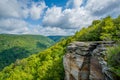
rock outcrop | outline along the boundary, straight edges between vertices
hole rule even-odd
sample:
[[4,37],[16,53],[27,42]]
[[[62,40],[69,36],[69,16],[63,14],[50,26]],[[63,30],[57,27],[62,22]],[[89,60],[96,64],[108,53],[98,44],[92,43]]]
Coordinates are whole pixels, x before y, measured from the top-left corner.
[[112,41],[100,41],[96,42],[74,42],[69,44],[67,48],[67,52],[64,56],[63,61],[65,72],[65,80],[114,80],[110,72],[109,73],[109,68],[107,67],[106,56],[105,52],[107,49],[106,47],[110,46],[108,47],[114,46],[114,42]]

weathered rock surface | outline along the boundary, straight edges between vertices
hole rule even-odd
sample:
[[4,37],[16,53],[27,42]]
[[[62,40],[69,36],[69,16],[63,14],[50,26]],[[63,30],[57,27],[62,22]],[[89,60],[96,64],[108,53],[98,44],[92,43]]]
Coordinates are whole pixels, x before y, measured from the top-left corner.
[[65,56],[64,54],[63,61],[65,72],[65,80],[114,80],[109,71],[109,67],[108,69],[107,64],[105,60],[105,54],[106,56],[105,52],[107,49],[106,47],[110,46],[114,46],[114,42],[112,41],[100,41],[96,42],[74,42],[69,44],[67,48],[67,52]]

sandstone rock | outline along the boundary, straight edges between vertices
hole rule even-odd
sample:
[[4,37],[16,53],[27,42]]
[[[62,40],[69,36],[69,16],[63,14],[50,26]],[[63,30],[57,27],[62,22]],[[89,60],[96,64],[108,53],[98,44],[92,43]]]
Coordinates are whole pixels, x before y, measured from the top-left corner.
[[75,51],[77,48],[77,46],[73,45],[69,46],[67,46],[67,51],[71,53]]
[[74,42],[75,45],[79,47],[87,47],[89,44],[90,43],[84,42]]
[[99,60],[95,57],[91,57],[90,64],[90,80],[104,80],[104,76],[102,72],[102,68],[99,64]]
[[63,63],[65,71],[65,80],[114,80],[112,76],[109,71],[109,67],[107,65],[106,61],[104,59],[105,55],[106,57],[105,51],[107,50],[106,46],[114,46],[114,42],[112,41],[98,41],[96,42],[74,42],[68,45],[67,49],[67,53],[64,55],[63,59]]
[[88,53],[88,51],[83,51],[79,49],[78,48],[75,52],[77,53],[75,54],[78,54],[82,56],[89,54]]
[[[69,54],[69,53],[65,55],[63,59],[63,62],[66,76],[66,80],[70,80],[74,79],[77,80],[78,80],[78,79],[79,75],[78,77],[79,73],[78,75],[80,69],[82,66],[82,65],[84,58],[82,56],[74,54],[75,55],[71,54]],[[73,78],[71,79],[69,78]]]

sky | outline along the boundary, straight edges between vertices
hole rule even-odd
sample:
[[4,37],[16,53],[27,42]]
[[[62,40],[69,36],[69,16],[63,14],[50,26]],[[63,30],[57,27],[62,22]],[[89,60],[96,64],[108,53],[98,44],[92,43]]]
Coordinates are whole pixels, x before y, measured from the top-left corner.
[[100,19],[105,17],[109,15],[113,17],[118,17],[116,16],[120,15],[120,0],[79,0],[0,0],[0,34],[4,34],[2,33],[9,34],[29,34],[46,35],[44,36],[53,35],[72,35],[77,31],[78,31],[84,27],[85,27],[89,26],[92,22],[94,20]]

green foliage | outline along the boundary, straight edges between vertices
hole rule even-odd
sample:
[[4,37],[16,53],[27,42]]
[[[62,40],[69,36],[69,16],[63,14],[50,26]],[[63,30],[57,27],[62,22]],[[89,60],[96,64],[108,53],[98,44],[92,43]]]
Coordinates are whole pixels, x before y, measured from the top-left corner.
[[109,60],[107,60],[112,72],[116,75],[119,76],[120,79],[120,43],[119,45],[114,47],[110,48],[109,49],[107,52],[107,59]]
[[76,32],[76,34],[74,36],[75,40],[82,41],[98,41],[103,40],[108,41],[112,40],[119,41],[120,39],[120,15],[118,18],[114,19],[113,19],[109,16],[101,20],[94,20],[92,24],[92,26],[91,24],[88,28],[84,28],[82,29],[78,32]]
[[46,37],[39,35],[12,35],[4,34],[0,34],[0,70],[4,68],[5,66],[9,65],[14,62],[15,62],[16,59],[21,59],[29,56],[30,55],[34,53],[37,53],[44,50],[45,49],[49,47],[53,44],[54,44],[54,41],[53,41]]
[[68,40],[62,40],[61,42],[57,43],[53,46],[42,52],[41,52],[38,54],[31,55],[31,56],[25,59],[20,60],[16,60],[16,62],[5,68],[4,68],[2,72],[0,72],[0,80],[17,80],[15,79],[22,80],[64,80],[64,73],[62,58],[65,52],[65,48],[67,44],[71,42],[71,38],[66,39]]

